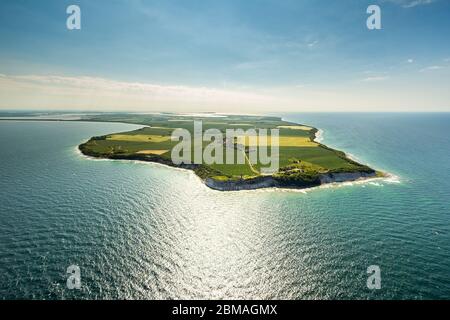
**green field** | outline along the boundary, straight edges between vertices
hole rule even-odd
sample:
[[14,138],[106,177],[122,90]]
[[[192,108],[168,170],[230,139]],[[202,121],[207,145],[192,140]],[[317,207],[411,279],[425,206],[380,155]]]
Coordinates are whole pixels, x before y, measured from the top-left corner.
[[[279,129],[279,171],[272,176],[284,180],[315,179],[319,173],[336,172],[374,172],[371,168],[348,159],[345,154],[314,141],[317,129],[303,124],[288,122],[276,117],[252,116],[240,116],[232,115],[213,117],[208,114],[195,116],[172,114],[138,114],[116,113],[86,116],[81,120],[86,121],[118,122],[145,125],[143,128],[128,132],[113,133],[99,137],[94,137],[80,146],[80,150],[85,154],[97,157],[120,159],[138,159],[146,161],[157,161],[172,165],[171,151],[179,142],[171,140],[172,132],[178,128],[186,129],[194,136],[194,121],[202,121],[202,133],[209,129],[217,129],[225,135],[227,129],[241,129],[245,131],[251,129]],[[261,176],[261,168],[268,166],[257,161],[251,164],[249,146],[258,148],[269,145],[268,150],[270,156],[271,139],[269,130],[267,142],[246,136],[241,136],[243,140],[234,140],[234,146],[223,144],[223,163],[195,165],[194,170],[202,178],[212,178],[222,181],[226,180],[249,179]],[[245,159],[244,163],[225,164],[226,154],[233,147],[235,161],[239,152]],[[202,145],[203,151],[210,142],[203,141]]]

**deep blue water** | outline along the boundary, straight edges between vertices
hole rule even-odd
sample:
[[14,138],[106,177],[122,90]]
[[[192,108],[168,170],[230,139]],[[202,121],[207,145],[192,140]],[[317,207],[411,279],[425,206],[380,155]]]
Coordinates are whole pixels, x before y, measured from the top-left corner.
[[[362,162],[397,175],[397,179],[311,190],[306,193],[287,191],[216,192],[202,185],[192,173],[152,164],[87,159],[76,153],[76,145],[94,135],[128,130],[136,126],[119,124],[52,122],[0,122],[0,297],[4,299],[19,298],[47,299],[184,298],[386,299],[415,299],[450,298],[450,114],[285,114],[283,118],[323,128],[324,143],[350,153]],[[68,290],[66,268],[74,263],[81,268],[81,290]],[[381,266],[381,290],[368,290],[366,268],[371,265]]]

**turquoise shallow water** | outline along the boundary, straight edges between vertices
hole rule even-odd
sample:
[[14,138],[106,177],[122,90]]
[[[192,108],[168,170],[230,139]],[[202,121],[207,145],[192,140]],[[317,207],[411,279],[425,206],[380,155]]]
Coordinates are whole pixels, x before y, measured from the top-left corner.
[[[323,128],[324,143],[348,152],[363,162],[397,175],[399,179],[316,189],[307,192],[259,191],[222,193],[205,188],[192,173],[152,164],[85,159],[76,152],[76,145],[91,136],[127,130],[136,126],[118,124],[51,122],[0,122],[0,297],[4,299],[19,298],[48,299],[103,299],[228,298],[339,299],[450,298],[450,114],[285,114],[284,118]],[[76,263],[81,269],[81,287],[79,291],[66,289],[66,267]],[[383,289],[372,291],[366,287],[368,265],[380,265]]]

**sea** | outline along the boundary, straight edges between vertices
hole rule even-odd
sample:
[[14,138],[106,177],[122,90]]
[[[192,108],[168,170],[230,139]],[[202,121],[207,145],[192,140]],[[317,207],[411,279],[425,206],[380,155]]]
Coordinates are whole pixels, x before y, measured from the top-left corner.
[[222,192],[209,189],[192,172],[144,162],[101,160],[85,157],[78,152],[77,145],[96,135],[131,130],[140,126],[114,123],[39,121],[0,121],[0,299],[413,299],[450,299],[450,113],[291,113],[278,115],[286,119],[319,128],[322,143],[343,151],[358,161],[390,174],[389,178],[331,185],[305,190],[268,189],[251,191]]

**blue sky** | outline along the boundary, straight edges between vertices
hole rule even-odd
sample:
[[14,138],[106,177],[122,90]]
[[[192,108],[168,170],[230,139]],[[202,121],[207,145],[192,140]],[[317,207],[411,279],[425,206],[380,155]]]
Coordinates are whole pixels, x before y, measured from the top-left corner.
[[[318,0],[202,0],[168,1],[112,0],[67,1],[62,0],[1,0],[0,8],[0,108],[11,108],[187,111],[296,111],[450,111],[450,0],[348,0],[344,1]],[[366,8],[371,4],[379,4],[382,14],[382,30],[369,31],[366,26]],[[69,31],[66,27],[66,7],[75,3],[81,7],[82,30]]]

